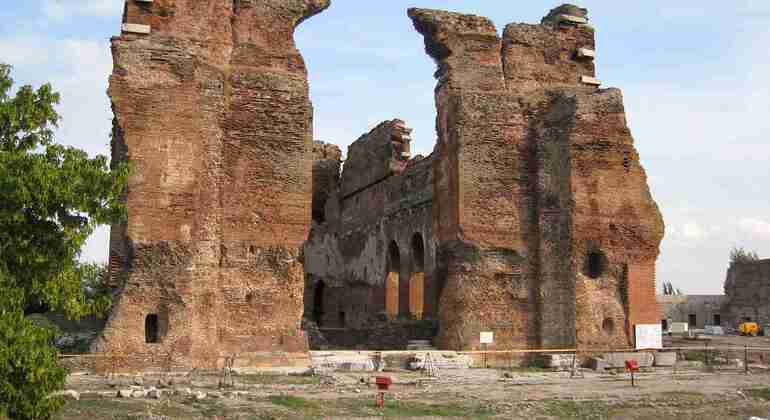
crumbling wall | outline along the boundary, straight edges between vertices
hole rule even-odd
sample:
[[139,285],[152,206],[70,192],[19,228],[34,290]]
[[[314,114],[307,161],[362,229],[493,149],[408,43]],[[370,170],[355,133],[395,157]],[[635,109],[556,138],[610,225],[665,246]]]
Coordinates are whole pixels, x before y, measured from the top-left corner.
[[[292,40],[295,26],[329,6],[328,0],[253,1],[127,0],[121,35],[112,39],[114,66],[109,92],[115,114],[113,158],[130,161],[133,170],[125,196],[129,214],[127,224],[112,228],[110,271],[120,288],[105,333],[96,347],[103,352],[132,357],[125,369],[177,366],[186,368],[216,365],[222,356],[238,353],[282,351],[304,352],[308,343],[299,328],[302,306],[303,271],[298,252],[310,228],[311,206],[312,113],[304,63]],[[153,341],[144,333],[151,322],[157,333]]]
[[599,90],[594,68],[594,29],[587,24],[587,10],[566,4],[549,12],[540,25],[508,24],[501,40],[493,24],[487,18],[425,9],[408,10],[417,30],[425,37],[426,51],[438,64],[436,96],[438,141],[434,172],[434,228],[440,251],[440,271],[447,281],[441,297],[439,345],[443,348],[478,348],[481,331],[495,331],[495,348],[534,346],[565,348],[601,344],[628,345],[631,325],[658,322],[654,290],[654,266],[663,232],[662,218],[650,194],[625,119],[620,93],[616,90]]
[[763,325],[770,324],[770,258],[752,262],[735,262],[731,264],[727,272],[724,288],[726,297],[725,316],[726,325],[735,328],[743,321],[748,320],[759,323]]
[[[338,190],[326,195],[327,221],[315,226],[304,248],[306,279],[305,317],[316,322],[332,342],[346,347],[383,343],[398,335],[394,331],[409,332],[395,318],[432,318],[436,306],[437,286],[434,281],[435,261],[435,242],[431,233],[432,215],[432,157],[410,159],[410,130],[402,120],[390,120],[382,123],[351,144],[341,175]],[[343,336],[332,330],[341,328],[356,331],[349,334],[352,340],[338,340]],[[354,337],[378,336],[369,343],[355,343]],[[389,347],[398,347],[410,337],[400,337],[398,341],[390,343]],[[313,191],[318,192],[325,186],[316,184]],[[316,165],[322,165],[323,158],[317,155]],[[416,252],[415,241],[420,243]],[[390,301],[391,313],[387,310]]]

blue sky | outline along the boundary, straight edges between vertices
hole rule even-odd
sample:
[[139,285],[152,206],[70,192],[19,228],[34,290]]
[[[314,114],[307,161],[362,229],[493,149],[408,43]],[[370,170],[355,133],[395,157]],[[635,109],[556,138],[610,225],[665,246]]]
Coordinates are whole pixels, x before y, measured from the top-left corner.
[[[597,31],[597,72],[605,87],[620,87],[624,92],[629,122],[654,195],[662,209],[667,227],[657,274],[659,281],[671,281],[689,294],[721,293],[730,247],[741,246],[756,250],[762,257],[770,257],[770,143],[765,135],[770,132],[770,2],[747,0],[724,1],[656,0],[637,2],[595,0],[578,3],[590,10],[590,18]],[[413,29],[405,9],[415,6],[466,12],[490,17],[501,29],[508,22],[536,22],[559,2],[396,0],[381,1],[335,0],[328,11],[302,24],[295,37],[308,65],[315,112],[315,138],[345,146],[384,119],[401,118],[414,128],[415,150],[427,155],[435,143],[433,90],[435,65],[424,53],[422,39]],[[8,2],[0,13],[0,60],[14,65],[17,83],[38,85],[48,80],[62,93],[60,142],[82,148],[93,154],[107,154],[111,115],[106,91],[111,65],[108,39],[119,31],[123,0],[29,0]],[[90,241],[82,257],[100,262],[107,259],[107,229],[101,229]]]

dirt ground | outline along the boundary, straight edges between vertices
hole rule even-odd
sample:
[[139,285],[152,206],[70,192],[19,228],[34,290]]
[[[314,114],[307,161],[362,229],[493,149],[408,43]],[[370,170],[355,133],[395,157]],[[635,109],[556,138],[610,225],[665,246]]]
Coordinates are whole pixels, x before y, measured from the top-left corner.
[[[392,378],[395,382],[386,396],[386,409],[374,408],[376,389],[372,373],[337,373],[321,376],[235,375],[231,387],[219,389],[220,376],[214,374],[170,377],[143,376],[141,386],[133,385],[138,378],[130,377],[107,378],[93,375],[74,375],[69,378],[68,388],[80,392],[80,401],[70,401],[60,415],[60,420],[135,419],[139,420],[192,419],[374,419],[378,418],[541,419],[748,419],[752,416],[770,418],[770,372],[762,371],[747,375],[734,371],[708,372],[681,368],[640,373],[636,387],[632,387],[627,374],[601,374],[586,371],[582,378],[571,378],[569,373],[544,372],[531,369],[515,370],[476,369],[457,371],[443,371],[438,379],[426,378],[420,374],[402,371],[380,373]],[[133,386],[136,390],[162,386],[159,398],[116,398],[119,390],[129,391]]]
[[[665,347],[698,347],[679,352],[680,362],[673,368],[653,368],[637,375],[637,386],[632,387],[629,374],[622,372],[596,372],[585,369],[575,378],[568,372],[555,372],[532,368],[441,370],[439,378],[428,378],[420,373],[397,369],[376,374],[371,372],[339,372],[314,375],[235,374],[230,378],[223,378],[221,372],[195,372],[185,375],[103,376],[77,372],[69,377],[67,388],[79,393],[79,400],[70,400],[59,416],[60,420],[81,420],[274,419],[368,419],[389,418],[412,419],[650,419],[654,420],[675,419],[770,419],[770,351],[756,350],[749,351],[749,374],[745,368],[745,346],[770,348],[770,337],[723,336],[696,340],[665,337]],[[389,376],[394,382],[386,396],[384,409],[375,408],[376,395],[375,376]]]

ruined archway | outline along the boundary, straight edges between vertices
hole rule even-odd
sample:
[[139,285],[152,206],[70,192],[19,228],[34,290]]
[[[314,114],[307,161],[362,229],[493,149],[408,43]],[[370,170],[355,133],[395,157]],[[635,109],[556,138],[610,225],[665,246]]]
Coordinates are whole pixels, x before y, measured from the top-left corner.
[[314,322],[320,327],[323,325],[324,305],[324,299],[325,283],[323,280],[319,280],[314,288],[313,297],[313,305],[312,314]]
[[423,319],[425,292],[425,250],[422,235],[418,232],[413,235],[411,243],[412,257],[412,274],[409,283],[409,310],[410,316],[414,319]]
[[396,318],[399,313],[399,294],[400,272],[400,254],[397,242],[393,241],[389,245],[387,259],[387,275],[385,285],[385,289],[386,312],[390,318]]

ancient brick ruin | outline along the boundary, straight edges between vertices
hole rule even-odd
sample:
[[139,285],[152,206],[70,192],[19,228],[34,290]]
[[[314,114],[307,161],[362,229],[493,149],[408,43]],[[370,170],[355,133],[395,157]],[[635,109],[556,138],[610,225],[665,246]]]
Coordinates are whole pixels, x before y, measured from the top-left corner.
[[742,262],[733,262],[729,267],[724,287],[726,298],[726,303],[723,309],[726,324],[735,329],[741,322],[747,321],[756,322],[763,326],[770,325],[770,259]]
[[398,119],[384,122],[351,144],[344,165],[339,147],[312,141],[312,113],[304,63],[292,40],[295,26],[328,6],[328,0],[127,0],[122,36],[112,40],[115,65],[110,91],[116,116],[112,156],[131,161],[135,168],[127,192],[128,224],[112,227],[110,271],[120,293],[98,350],[132,355],[132,367],[217,365],[223,357],[238,354],[241,364],[286,363],[274,355],[306,352],[309,343],[299,324],[302,316],[333,344],[345,347],[398,347],[412,338],[431,338],[439,349],[475,349],[482,331],[495,332],[494,348],[628,346],[634,324],[660,322],[655,296],[655,264],[664,228],[627,126],[620,90],[599,88],[594,69],[594,30],[588,23],[587,10],[567,5],[552,10],[539,25],[509,24],[501,36],[487,18],[414,8],[408,12],[436,64],[437,145],[430,157],[411,156],[408,124]]
[[239,363],[291,363],[274,357],[275,351],[304,354],[308,349],[306,336],[300,329],[304,280],[300,249],[309,231],[311,217],[312,111],[304,62],[293,41],[295,26],[329,6],[329,0],[207,0],[127,0],[122,35],[112,39],[114,66],[109,92],[115,114],[113,157],[130,161],[134,169],[127,188],[128,224],[112,228],[109,271],[121,289],[98,350],[130,356],[130,366],[155,367],[171,364],[188,367],[216,365],[225,355],[239,354]]

